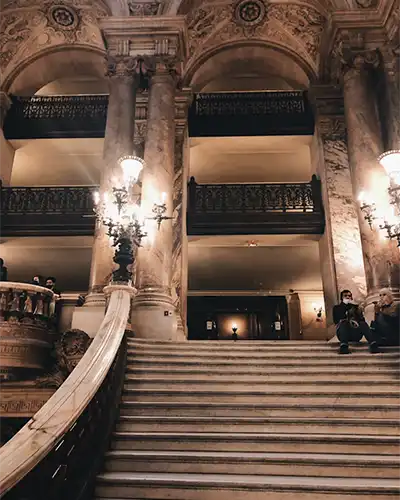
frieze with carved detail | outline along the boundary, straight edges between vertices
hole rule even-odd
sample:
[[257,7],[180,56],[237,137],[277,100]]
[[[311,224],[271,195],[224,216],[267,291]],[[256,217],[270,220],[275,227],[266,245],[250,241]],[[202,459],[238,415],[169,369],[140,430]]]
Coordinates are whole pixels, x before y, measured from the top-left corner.
[[137,2],[133,0],[131,1],[128,0],[128,4],[129,12],[130,16],[154,16],[160,14],[161,2]]

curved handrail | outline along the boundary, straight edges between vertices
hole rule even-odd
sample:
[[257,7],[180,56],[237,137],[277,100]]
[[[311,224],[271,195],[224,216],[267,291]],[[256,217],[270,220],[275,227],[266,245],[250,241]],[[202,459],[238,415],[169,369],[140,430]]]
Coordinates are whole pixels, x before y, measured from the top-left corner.
[[7,443],[0,450],[0,497],[2,497],[12,488],[46,456],[52,448],[65,433],[74,423],[96,393],[107,374],[117,353],[124,335],[129,314],[131,298],[135,291],[132,287],[125,285],[111,285],[104,290],[110,299],[106,315],[95,338],[75,369],[62,385],[46,403],[22,429]]

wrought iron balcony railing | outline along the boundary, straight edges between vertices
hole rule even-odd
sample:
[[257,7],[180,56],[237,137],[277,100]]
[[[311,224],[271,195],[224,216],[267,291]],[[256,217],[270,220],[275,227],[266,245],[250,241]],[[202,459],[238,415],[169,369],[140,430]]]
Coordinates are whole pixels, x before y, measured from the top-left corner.
[[192,176],[189,185],[188,220],[188,233],[192,235],[199,234],[290,234],[303,233],[314,234],[322,233],[324,229],[324,218],[322,204],[320,181],[314,175],[310,183],[262,184],[197,184]]
[[[310,183],[272,184],[197,184],[192,177],[188,187],[188,233],[192,235],[211,234],[318,234],[324,231],[324,218],[321,197],[320,182],[314,175]],[[1,232],[2,236],[19,235],[93,235],[95,222],[93,215],[93,191],[98,189],[94,186],[70,187],[9,187],[1,189]]]
[[82,96],[39,96],[25,97],[13,96],[11,108],[7,114],[4,127],[6,139],[65,138],[99,138],[104,137],[108,105],[108,95],[84,95]]
[[196,95],[189,111],[189,135],[193,137],[228,136],[296,135],[313,135],[314,126],[313,113],[307,97],[307,93],[302,91],[293,91],[291,92],[235,92],[201,93]]
[[93,234],[95,222],[94,217],[87,217],[93,214],[93,191],[98,189],[94,186],[67,187],[9,187],[1,189],[1,232],[3,236],[14,235],[27,235],[31,234],[50,235],[80,234],[85,235]]
[[[306,92],[295,91],[293,92],[251,92],[205,93],[197,94],[189,110],[189,132],[191,137],[222,136],[251,136],[312,134],[314,127],[313,116]],[[52,96],[12,97],[12,105],[7,114],[4,126],[6,139],[65,138],[104,138],[108,105],[108,95],[83,95],[81,96]],[[140,112],[138,107],[136,119],[145,119],[146,97],[142,96]]]

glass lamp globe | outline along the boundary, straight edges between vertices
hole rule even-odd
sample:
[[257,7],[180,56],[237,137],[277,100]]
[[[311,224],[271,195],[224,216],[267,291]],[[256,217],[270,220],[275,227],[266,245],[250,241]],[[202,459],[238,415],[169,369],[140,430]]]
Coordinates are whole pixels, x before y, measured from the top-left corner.
[[400,150],[390,150],[380,155],[378,158],[379,163],[382,165],[386,172],[389,176],[398,178],[400,174]]
[[131,155],[127,155],[120,158],[119,163],[122,169],[124,178],[126,182],[135,183],[137,180],[144,166],[144,160],[139,157]]

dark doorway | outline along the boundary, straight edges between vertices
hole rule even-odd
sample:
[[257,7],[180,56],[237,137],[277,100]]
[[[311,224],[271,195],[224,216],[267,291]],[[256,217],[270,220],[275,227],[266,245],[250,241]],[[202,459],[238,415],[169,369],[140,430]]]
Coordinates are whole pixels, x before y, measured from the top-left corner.
[[194,297],[188,296],[188,340],[231,340],[233,333],[232,327],[237,327],[238,340],[285,340],[289,339],[288,318],[286,298],[277,296],[270,297],[262,296],[237,296],[231,297],[221,296]]

